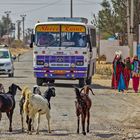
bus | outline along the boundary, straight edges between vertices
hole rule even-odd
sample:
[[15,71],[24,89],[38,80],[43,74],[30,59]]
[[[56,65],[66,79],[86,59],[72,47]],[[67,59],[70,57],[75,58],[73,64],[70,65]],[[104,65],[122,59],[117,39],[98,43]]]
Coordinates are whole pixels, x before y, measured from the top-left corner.
[[96,31],[93,25],[89,25],[86,18],[60,18],[50,17],[47,22],[41,22],[36,24],[34,28],[34,32],[32,36],[31,43],[31,47],[33,47],[33,67],[37,85],[41,86],[44,82],[47,82],[54,83],[56,79],[69,80],[79,80],[79,86],[81,87],[85,85],[86,84],[91,84],[92,80],[92,76],[94,75],[96,66]]

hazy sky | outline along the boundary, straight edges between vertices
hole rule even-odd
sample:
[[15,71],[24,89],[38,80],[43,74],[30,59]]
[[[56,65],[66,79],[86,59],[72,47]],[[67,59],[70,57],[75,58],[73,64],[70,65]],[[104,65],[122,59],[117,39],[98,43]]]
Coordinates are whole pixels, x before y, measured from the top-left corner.
[[[5,15],[4,11],[11,11],[10,16],[13,22],[16,22],[16,20],[20,20],[21,19],[20,15],[25,14],[26,14],[25,23],[25,28],[29,27],[33,27],[36,22],[39,21],[47,21],[47,17],[53,16],[58,17],[56,16],[63,17],[69,17],[70,15],[70,1],[72,0],[0,0],[0,16]],[[73,0],[73,16],[81,17],[85,17],[91,20],[93,14],[97,14],[99,10],[101,10],[100,2],[101,4],[102,0],[101,0]]]

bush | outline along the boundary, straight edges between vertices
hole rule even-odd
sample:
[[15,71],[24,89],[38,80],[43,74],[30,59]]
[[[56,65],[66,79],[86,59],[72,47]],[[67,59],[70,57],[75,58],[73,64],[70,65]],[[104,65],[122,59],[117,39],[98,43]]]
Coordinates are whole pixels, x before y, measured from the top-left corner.
[[112,74],[112,65],[110,64],[97,64],[96,70],[96,74],[103,75],[101,76],[105,75],[103,76],[109,76],[109,78]]
[[19,47],[17,48],[23,48],[27,47],[22,41],[18,40],[14,40],[13,43],[12,41],[10,47],[15,48]]

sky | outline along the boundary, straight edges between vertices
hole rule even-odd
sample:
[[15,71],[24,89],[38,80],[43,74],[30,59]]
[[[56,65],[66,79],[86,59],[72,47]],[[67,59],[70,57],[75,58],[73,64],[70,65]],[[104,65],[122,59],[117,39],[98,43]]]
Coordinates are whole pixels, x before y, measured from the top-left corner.
[[[25,28],[33,28],[36,22],[39,21],[47,21],[47,17],[70,17],[70,1],[72,0],[0,0],[0,17],[2,17],[2,15],[6,15],[5,12],[6,11],[11,11],[10,16],[12,22],[16,23],[17,20],[21,20],[21,15],[26,15],[25,20]],[[91,21],[93,14],[97,14],[101,9],[101,5],[99,4],[103,1],[101,0],[73,0],[73,16],[80,17],[84,17],[89,19],[89,23]]]

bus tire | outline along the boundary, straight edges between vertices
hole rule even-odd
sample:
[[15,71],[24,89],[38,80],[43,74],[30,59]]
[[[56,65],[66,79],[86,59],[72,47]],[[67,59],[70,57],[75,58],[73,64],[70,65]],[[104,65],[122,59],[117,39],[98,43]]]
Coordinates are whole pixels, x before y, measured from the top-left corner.
[[86,79],[86,83],[87,85],[91,85],[92,81],[92,77]]
[[41,78],[36,78],[36,82],[38,86],[42,86],[43,82],[43,79]]
[[52,83],[52,84],[56,81],[53,79],[48,81],[50,82],[48,83]]
[[80,79],[79,80],[79,87],[83,87],[85,84],[85,80],[86,79],[82,78]]

